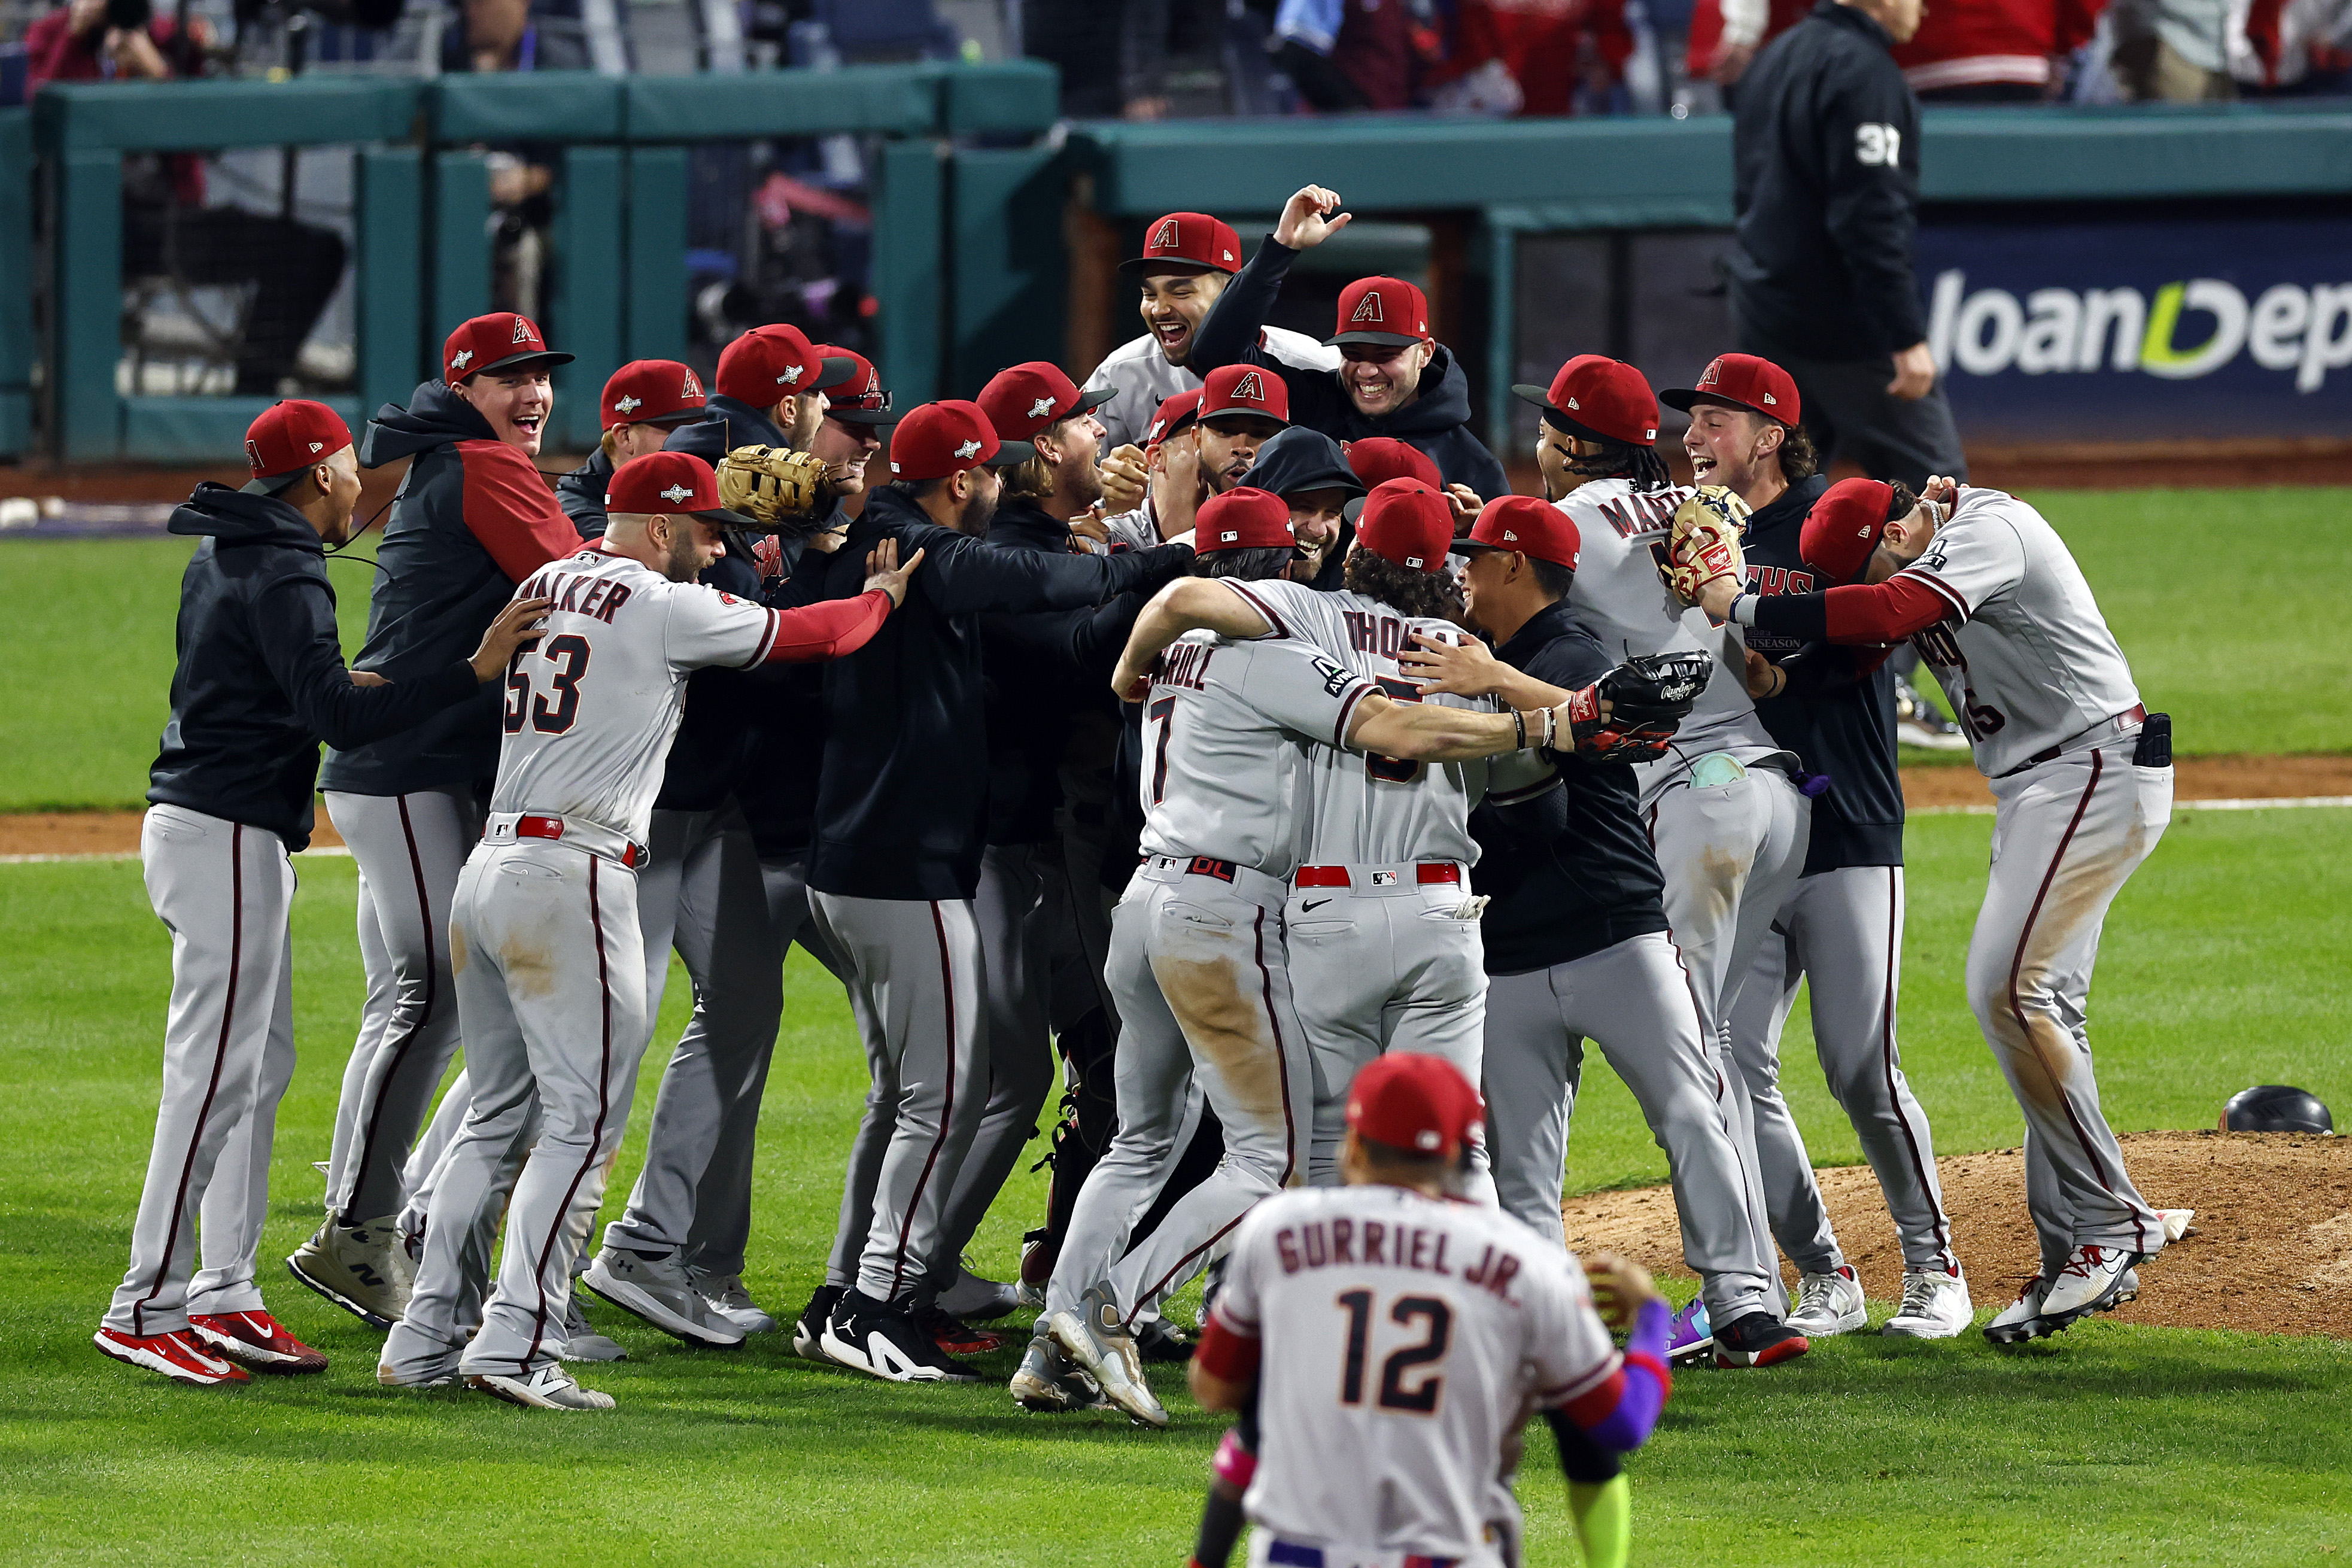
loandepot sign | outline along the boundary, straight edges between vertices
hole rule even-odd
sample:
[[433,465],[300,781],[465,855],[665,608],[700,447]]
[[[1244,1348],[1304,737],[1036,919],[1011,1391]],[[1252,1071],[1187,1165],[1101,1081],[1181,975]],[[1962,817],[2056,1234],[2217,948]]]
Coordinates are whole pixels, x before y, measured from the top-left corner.
[[1919,235],[1920,279],[1928,295],[1930,342],[1964,431],[1976,437],[2026,439],[2341,435],[2352,428],[2352,223],[2190,219],[2177,223],[2086,223],[2046,226],[1926,225]]

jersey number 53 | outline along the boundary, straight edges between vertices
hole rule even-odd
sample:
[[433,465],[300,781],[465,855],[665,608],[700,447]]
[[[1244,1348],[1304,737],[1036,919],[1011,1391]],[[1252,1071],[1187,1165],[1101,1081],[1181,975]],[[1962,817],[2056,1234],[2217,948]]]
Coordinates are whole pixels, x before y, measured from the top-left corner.
[[[578,683],[587,670],[592,648],[584,637],[566,633],[548,640],[543,647],[520,648],[510,659],[505,681],[506,694],[503,720],[504,732],[514,735],[523,729],[527,719],[534,731],[556,735],[570,730],[576,721],[580,697]],[[551,706],[548,693],[533,694],[531,677],[523,669],[524,662],[536,655],[543,656],[550,664],[559,666],[548,678],[547,686],[557,700]]]

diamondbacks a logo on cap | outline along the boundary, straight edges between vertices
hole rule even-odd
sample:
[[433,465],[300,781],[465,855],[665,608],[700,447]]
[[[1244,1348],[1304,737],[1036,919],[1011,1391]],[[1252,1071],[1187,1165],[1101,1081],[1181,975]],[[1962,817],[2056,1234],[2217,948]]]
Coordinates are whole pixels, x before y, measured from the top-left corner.
[[1349,320],[1351,325],[1364,322],[1385,323],[1381,295],[1377,290],[1370,290],[1363,295]]
[[616,412],[628,413],[642,405],[642,401],[632,395],[625,395],[615,403],[614,406]]
[[538,341],[528,320],[518,315],[514,320],[511,342],[518,344],[527,343]]
[[680,396],[685,399],[700,400],[706,396],[693,371],[689,368],[686,373]]
[[1698,386],[1703,387],[1714,386],[1718,384],[1720,378],[1721,360],[1710,362],[1699,380]]
[[803,373],[803,366],[796,364],[788,367],[774,378],[779,385],[795,386]]
[[472,349],[461,350],[452,356],[450,363],[453,369],[464,370],[474,357]]
[[1052,415],[1055,405],[1055,400],[1049,396],[1036,398],[1028,410],[1028,418],[1043,418]]
[[1253,370],[1248,372],[1235,383],[1230,398],[1234,401],[1248,401],[1262,404],[1267,403],[1267,395],[1260,372]]
[[675,485],[658,493],[674,503],[682,503],[691,498],[694,493],[692,489],[681,484]]
[[960,458],[971,458],[977,457],[981,450],[982,444],[976,438],[966,440],[955,448],[954,455]]
[[1176,218],[1171,217],[1164,220],[1158,226],[1146,247],[1148,251],[1175,250],[1179,246],[1179,226]]
[[258,471],[263,460],[257,442],[249,438],[245,442],[250,466]]
[[879,382],[878,370],[869,366],[867,378],[865,385],[860,394],[861,396],[876,395],[882,391]]

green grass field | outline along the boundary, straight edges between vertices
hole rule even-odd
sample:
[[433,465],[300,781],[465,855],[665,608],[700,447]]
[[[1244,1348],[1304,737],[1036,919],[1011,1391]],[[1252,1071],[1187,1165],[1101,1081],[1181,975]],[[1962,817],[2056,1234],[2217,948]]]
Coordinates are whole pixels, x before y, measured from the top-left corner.
[[[2352,750],[2352,663],[2326,650],[2341,643],[2312,631],[2336,624],[2336,585],[2352,576],[2352,532],[2340,526],[2352,489],[2277,489],[2225,491],[2050,492],[2032,497],[2068,538],[2130,660],[2149,706],[2175,713],[2177,748],[2187,752],[2279,752]],[[163,541],[0,542],[0,636],[13,685],[8,746],[0,754],[0,811],[138,806],[167,710],[178,580],[192,543]],[[352,560],[329,565],[339,591],[347,647],[356,651],[365,617],[365,541]]]
[[[180,1390],[100,1358],[88,1340],[121,1268],[153,1116],[170,952],[131,861],[0,866],[0,1535],[6,1562],[503,1563],[1032,1565],[1181,1563],[1219,1426],[1161,1378],[1175,1426],[1154,1435],[1109,1416],[1029,1417],[995,1384],[903,1389],[802,1363],[775,1338],[729,1353],[690,1352],[592,1302],[632,1359],[588,1374],[622,1402],[609,1415],[538,1417],[469,1394],[383,1391],[372,1377],[378,1336],[287,1280],[278,1261],[315,1225],[336,1087],[361,1001],[351,861],[307,857],[295,913],[299,1068],[279,1120],[263,1282],[275,1310],[335,1360],[327,1375],[217,1393]],[[1941,1345],[1844,1339],[1766,1374],[1685,1373],[1655,1440],[1634,1462],[1637,1562],[1829,1565],[2059,1560],[2305,1564],[2352,1552],[2352,1342],[2165,1331],[2094,1321],[2026,1354],[1997,1354],[1976,1335]],[[2112,914],[2092,1009],[2104,1099],[2120,1131],[2210,1125],[2221,1099],[2252,1081],[2291,1081],[2352,1106],[2352,810],[2185,811]],[[2352,691],[2325,588],[2352,566],[2339,490],[2043,496],[2096,586],[2151,701],[2177,713],[2184,750],[2273,752],[2352,747]],[[0,543],[0,666],[16,677],[0,766],[0,810],[135,805],[166,705],[173,604],[186,542]],[[796,1311],[818,1279],[865,1076],[839,988],[796,956],[761,1131],[751,1288],[779,1312]],[[1903,1019],[1906,1068],[1946,1153],[2015,1144],[2021,1124],[1961,999],[1959,966],[1985,873],[1987,819],[1940,816],[1912,824]],[[1627,1095],[1594,1053],[1578,1109],[1569,1181],[1578,1190],[1657,1183],[1665,1171]],[[1856,1142],[1818,1079],[1801,1008],[1785,1046],[1786,1083],[1818,1163],[1858,1162]],[[1523,1476],[1533,1564],[1577,1561],[1548,1436],[1537,1429]],[[1043,1206],[1043,1177],[1021,1173],[974,1246],[974,1266],[1003,1278]],[[350,647],[363,618],[363,566],[334,565]],[[643,1097],[684,1021],[684,977],[674,976]],[[643,1105],[613,1184],[625,1193],[642,1154]]]

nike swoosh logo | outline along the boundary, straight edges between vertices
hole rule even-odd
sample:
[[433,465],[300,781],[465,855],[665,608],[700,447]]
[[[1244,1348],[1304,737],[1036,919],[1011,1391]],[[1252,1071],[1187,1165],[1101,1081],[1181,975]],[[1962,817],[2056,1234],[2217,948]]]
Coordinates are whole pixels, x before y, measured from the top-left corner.
[[1329,898],[1308,901],[1301,906],[1301,913],[1310,912],[1325,904],[1332,901]]

